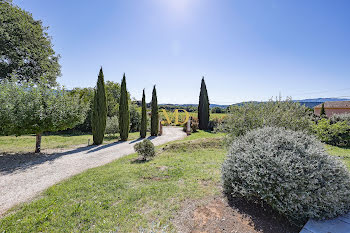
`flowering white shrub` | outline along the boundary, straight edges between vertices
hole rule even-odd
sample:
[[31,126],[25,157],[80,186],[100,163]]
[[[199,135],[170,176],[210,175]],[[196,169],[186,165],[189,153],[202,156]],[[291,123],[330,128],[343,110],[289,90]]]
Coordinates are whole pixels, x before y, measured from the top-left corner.
[[252,200],[259,200],[263,201],[295,223],[301,223],[309,218],[320,219],[331,218],[344,213],[350,209],[350,173],[342,162],[326,153],[321,143],[314,137],[301,132],[297,132],[280,128],[266,127],[251,131],[233,141],[230,147],[229,152],[222,168],[222,175],[224,190],[229,195],[246,198]]

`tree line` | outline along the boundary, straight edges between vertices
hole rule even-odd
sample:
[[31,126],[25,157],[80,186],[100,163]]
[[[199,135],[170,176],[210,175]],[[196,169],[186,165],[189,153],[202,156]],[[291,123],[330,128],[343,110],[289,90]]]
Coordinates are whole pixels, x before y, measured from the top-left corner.
[[[93,140],[94,144],[97,145],[102,144],[105,133],[107,117],[107,110],[108,102],[106,96],[104,77],[102,68],[101,67],[94,95],[92,114],[92,119],[91,117]],[[127,141],[130,130],[130,114],[127,88],[126,85],[126,77],[124,73],[121,83],[120,95],[119,104],[119,129],[120,137],[121,141]],[[151,106],[151,136],[157,136],[159,128],[159,117],[156,89],[155,85],[153,88]],[[142,102],[142,109],[140,131],[140,137],[145,139],[147,128],[147,112],[145,94],[143,89]]]
[[[56,79],[61,74],[59,62],[60,55],[55,53],[50,36],[40,20],[34,20],[31,14],[19,8],[9,0],[0,1],[0,22],[6,22],[0,24],[0,135],[11,135],[36,134],[36,147],[35,152],[40,152],[42,133],[47,132],[55,132],[73,129],[85,132],[92,132],[94,144],[102,144],[105,132],[119,132],[121,140],[127,140],[129,132],[140,131],[141,138],[146,137],[148,121],[147,116],[147,106],[144,91],[143,91],[141,111],[130,99],[130,95],[127,91],[125,73],[120,85],[114,82],[108,81],[105,84],[102,67],[99,74],[96,88],[76,88],[70,91],[66,90],[57,83]],[[209,100],[203,77],[201,86],[200,103],[198,109],[198,115],[201,129],[208,129],[209,113]],[[159,120],[156,89],[154,85],[152,94],[151,107],[150,132],[152,136],[158,136]]]

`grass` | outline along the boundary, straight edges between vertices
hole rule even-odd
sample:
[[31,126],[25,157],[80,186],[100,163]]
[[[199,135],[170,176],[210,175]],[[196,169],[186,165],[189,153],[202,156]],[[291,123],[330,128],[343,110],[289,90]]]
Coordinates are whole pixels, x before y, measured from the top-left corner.
[[[41,148],[46,149],[67,148],[79,145],[88,144],[88,140],[90,140],[90,144],[92,144],[92,134],[74,135],[63,134],[61,135],[46,135],[42,136],[42,141]],[[36,138],[35,135],[24,135],[19,137],[13,136],[0,136],[0,152],[33,152],[35,148],[35,142]],[[115,136],[106,136],[104,140],[104,144],[111,143],[119,139]],[[139,138],[139,132],[129,133],[129,140],[134,140]]]
[[338,147],[337,146],[325,145],[326,149],[330,155],[338,156],[346,165],[349,169],[350,171],[350,148]]
[[212,138],[223,137],[227,134],[223,133],[215,133],[207,131],[199,130],[197,131],[199,132],[193,133],[187,137],[182,140],[186,141],[193,140],[203,138]]
[[[209,195],[215,195],[219,193],[217,186],[220,179],[220,168],[225,156],[225,150],[220,146],[202,149],[200,145],[193,147],[187,146],[201,143],[200,138],[212,137],[204,140],[215,140],[214,136],[206,132],[200,132],[191,135],[188,139],[199,139],[190,144],[180,141],[178,147],[158,149],[159,153],[153,160],[143,163],[136,163],[132,162],[138,155],[129,155],[104,166],[89,170],[51,187],[44,192],[41,198],[29,203],[18,206],[13,209],[14,214],[9,214],[0,220],[0,232],[109,232],[113,231],[124,232],[131,232],[156,230],[175,231],[171,221],[182,202],[188,199],[200,199]],[[217,133],[215,137],[221,137]]]

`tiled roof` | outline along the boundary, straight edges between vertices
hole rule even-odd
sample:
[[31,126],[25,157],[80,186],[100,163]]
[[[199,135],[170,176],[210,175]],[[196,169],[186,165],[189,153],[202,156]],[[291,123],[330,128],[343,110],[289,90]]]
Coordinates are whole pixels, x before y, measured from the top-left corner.
[[[324,105],[325,109],[330,108],[350,108],[350,101],[327,101],[329,102],[324,102]],[[322,106],[322,104],[320,104],[314,107],[315,108],[321,108]]]

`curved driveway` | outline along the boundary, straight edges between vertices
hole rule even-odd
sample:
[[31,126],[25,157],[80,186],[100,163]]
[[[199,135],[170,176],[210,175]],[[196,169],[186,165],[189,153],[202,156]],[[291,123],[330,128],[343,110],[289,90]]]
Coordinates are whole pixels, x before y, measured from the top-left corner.
[[[10,167],[6,166],[6,158],[0,156],[0,216],[15,205],[30,200],[44,190],[53,185],[67,178],[82,172],[87,169],[103,165],[129,154],[134,153],[133,145],[140,140],[134,140],[136,141],[118,142],[104,145],[84,147],[58,153],[47,155],[39,155],[28,161],[20,161],[26,155],[13,155],[20,158],[18,163]],[[180,127],[163,127],[163,135],[158,137],[148,138],[156,145],[160,145],[172,141],[184,138],[186,135]]]

